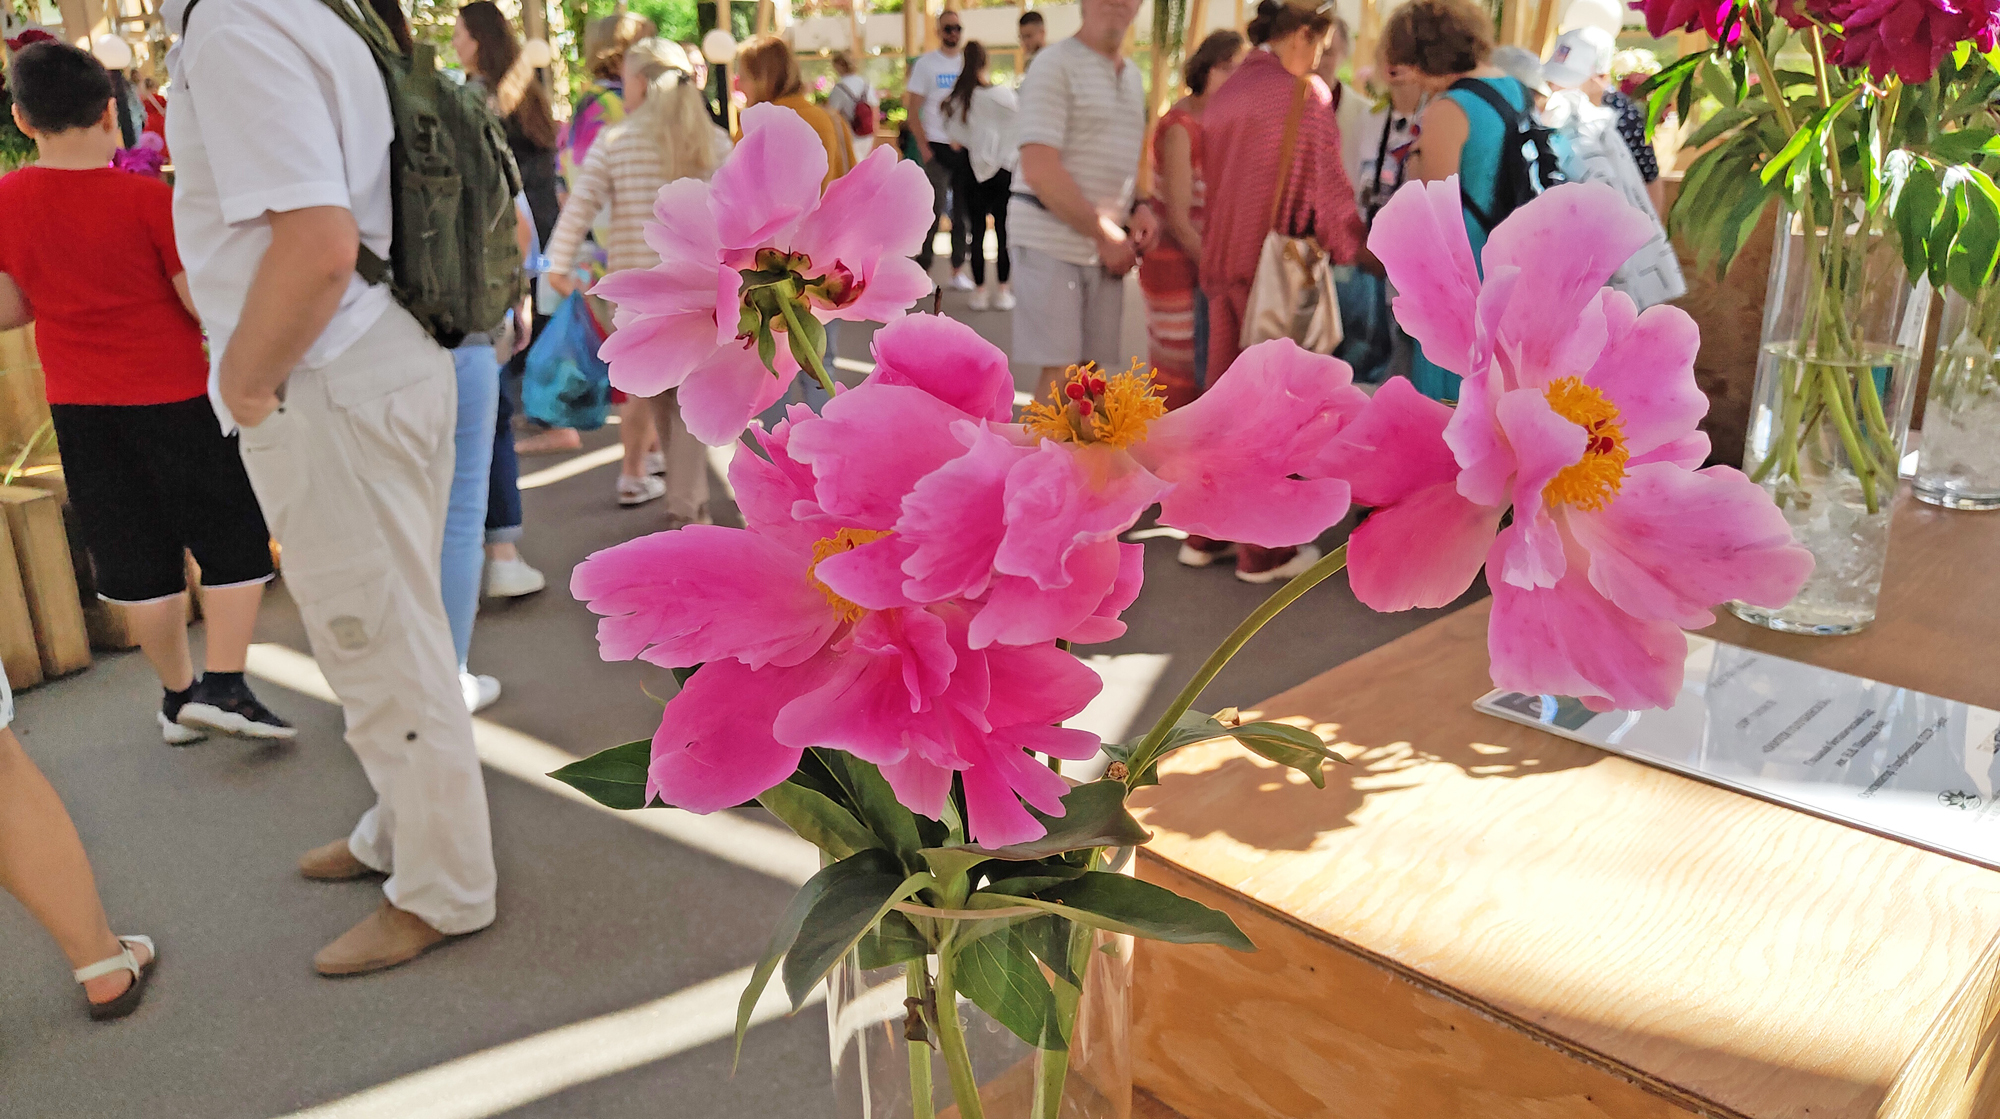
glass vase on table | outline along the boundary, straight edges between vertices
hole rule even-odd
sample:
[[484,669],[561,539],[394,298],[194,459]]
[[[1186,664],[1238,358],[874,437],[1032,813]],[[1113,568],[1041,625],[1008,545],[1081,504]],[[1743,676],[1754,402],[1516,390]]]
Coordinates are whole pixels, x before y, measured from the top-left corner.
[[1888,544],[1890,513],[1908,427],[1929,291],[1927,282],[1912,283],[1884,212],[1869,212],[1859,199],[1842,196],[1809,212],[1782,210],[1770,276],[1744,470],[1770,494],[1801,543],[1814,553],[1817,569],[1792,602],[1775,609],[1733,602],[1729,609],[1746,621],[1784,632],[1830,635],[1858,632],[1874,619]]
[[1938,350],[1930,384],[1913,491],[1920,500],[1951,509],[1986,510],[2000,508],[2000,295],[1990,286],[1970,300],[1954,289],[1946,293]]

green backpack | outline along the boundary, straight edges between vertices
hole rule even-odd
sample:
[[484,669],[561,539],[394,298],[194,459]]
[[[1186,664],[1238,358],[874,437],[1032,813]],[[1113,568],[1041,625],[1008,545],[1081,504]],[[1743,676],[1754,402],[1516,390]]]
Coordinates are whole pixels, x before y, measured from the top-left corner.
[[[479,90],[443,79],[431,45],[419,43],[405,56],[386,24],[365,2],[350,6],[347,0],[321,0],[363,38],[384,77],[395,133],[389,162],[394,226],[388,262],[363,245],[355,269],[370,284],[389,282],[396,298],[441,344],[452,348],[470,334],[497,330],[523,291],[523,259],[516,236],[517,211],[513,200],[523,187],[500,122]],[[183,34],[196,4],[190,3],[183,18]]]

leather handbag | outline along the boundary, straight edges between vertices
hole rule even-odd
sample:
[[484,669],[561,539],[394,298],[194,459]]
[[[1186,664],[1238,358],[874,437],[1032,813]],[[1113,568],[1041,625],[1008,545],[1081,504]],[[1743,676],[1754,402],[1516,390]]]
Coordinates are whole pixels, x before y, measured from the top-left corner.
[[1297,139],[1310,86],[1303,78],[1297,83],[1283,133],[1276,187],[1272,198],[1266,232],[1251,285],[1239,338],[1240,349],[1273,339],[1288,338],[1310,353],[1331,354],[1344,337],[1330,257],[1310,238],[1293,237],[1279,227],[1280,208],[1292,170]]

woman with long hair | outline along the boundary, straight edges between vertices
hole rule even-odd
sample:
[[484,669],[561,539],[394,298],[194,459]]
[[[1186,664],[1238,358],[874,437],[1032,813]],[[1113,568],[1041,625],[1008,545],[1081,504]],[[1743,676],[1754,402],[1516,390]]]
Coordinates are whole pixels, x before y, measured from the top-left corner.
[[[585,235],[603,210],[610,214],[605,246],[609,273],[654,267],[660,259],[644,235],[660,187],[683,177],[709,179],[728,152],[729,138],[710,118],[685,50],[670,40],[647,37],[623,51],[623,120],[598,138],[577,175],[547,248],[550,285],[566,295],[574,286],[573,274]],[[675,390],[650,398],[628,398],[620,413],[624,460],[617,486],[618,503],[632,507],[665,496],[670,520],[676,526],[705,519],[708,488],[706,451],[681,422]],[[656,430],[665,468],[664,480],[652,475],[645,452]],[[612,321],[607,308],[598,307],[600,322]]]
[[[1224,376],[1238,354],[1241,327],[1265,235],[1275,228],[1295,238],[1311,238],[1337,263],[1352,263],[1362,255],[1364,237],[1353,188],[1344,170],[1340,135],[1327,86],[1314,75],[1332,27],[1332,14],[1310,4],[1262,0],[1247,31],[1254,48],[1227,82],[1210,96],[1202,120],[1207,221],[1201,237],[1200,284],[1211,308],[1207,371],[1211,380]],[[1235,551],[1238,579],[1259,584],[1291,578],[1319,557],[1315,547],[1268,549],[1190,537],[1181,562],[1203,567]],[[1303,93],[1302,112],[1287,165],[1281,161],[1289,109]],[[1277,196],[1281,175],[1285,191]]]
[[1244,51],[1244,38],[1235,31],[1223,30],[1209,34],[1183,64],[1183,80],[1189,92],[1163,114],[1154,130],[1155,206],[1163,234],[1139,265],[1139,280],[1146,303],[1150,362],[1170,409],[1190,403],[1204,385],[1207,310],[1198,282],[1207,189],[1203,177],[1202,119],[1209,95],[1235,72]]
[[772,103],[792,110],[808,123],[819,136],[827,151],[828,169],[822,187],[851,170],[855,163],[852,132],[847,122],[810,101],[807,97],[802,75],[790,45],[776,35],[764,35],[750,39],[739,48],[736,63],[747,104]]
[[[963,69],[941,107],[951,144],[964,150],[970,164],[972,184],[967,206],[971,219],[967,240],[970,269],[976,288],[969,300],[970,310],[1013,310],[1016,301],[1009,287],[1010,265],[1007,237],[1007,208],[1019,156],[1014,127],[1018,104],[1015,89],[990,82],[988,53],[979,41],[970,41],[963,48]],[[984,234],[990,216],[996,236],[996,288],[987,288]]]

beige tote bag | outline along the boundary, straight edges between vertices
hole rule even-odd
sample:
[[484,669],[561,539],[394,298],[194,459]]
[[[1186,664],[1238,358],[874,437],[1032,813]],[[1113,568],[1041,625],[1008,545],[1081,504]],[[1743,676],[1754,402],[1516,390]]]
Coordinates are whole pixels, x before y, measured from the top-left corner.
[[1240,331],[1239,348],[1244,349],[1264,341],[1288,337],[1310,353],[1331,354],[1343,337],[1330,258],[1312,239],[1292,237],[1278,227],[1279,211],[1290,175],[1310,82],[1302,78],[1297,84],[1284,130],[1279,159],[1279,170],[1267,226]]

